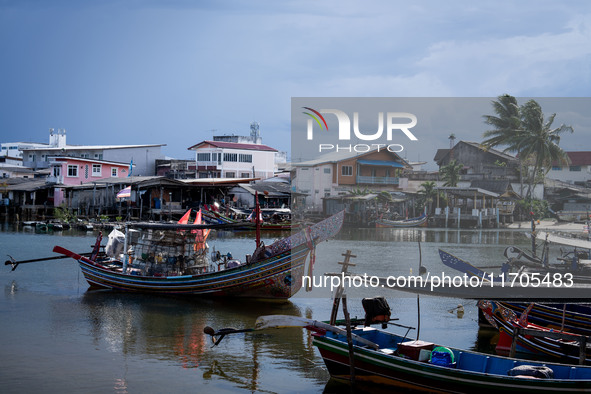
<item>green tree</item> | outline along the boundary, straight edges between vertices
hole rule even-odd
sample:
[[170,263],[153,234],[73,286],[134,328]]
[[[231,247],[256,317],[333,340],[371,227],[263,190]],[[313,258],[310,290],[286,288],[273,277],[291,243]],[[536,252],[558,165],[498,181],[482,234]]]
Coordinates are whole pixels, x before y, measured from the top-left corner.
[[520,191],[520,195],[523,195],[523,165],[520,147],[521,136],[523,132],[521,125],[521,116],[519,106],[515,97],[506,94],[498,97],[497,100],[492,102],[493,110],[496,115],[484,115],[484,122],[494,128],[484,132],[483,137],[486,139],[480,144],[486,149],[493,148],[499,146],[506,146],[503,152],[515,153],[519,159]]
[[459,163],[455,160],[452,160],[446,165],[440,168],[440,173],[444,181],[445,181],[444,186],[456,187],[460,179],[460,173],[463,168],[463,164]]
[[518,153],[520,144],[520,135],[522,131],[521,122],[520,110],[515,97],[506,94],[498,97],[497,100],[492,102],[493,109],[496,115],[484,115],[485,123],[495,128],[491,130],[485,131],[483,135],[485,139],[481,144],[488,149],[501,145],[506,146],[505,152],[511,152]]
[[427,206],[427,211],[430,215],[432,209],[432,205],[433,199],[437,196],[436,183],[432,181],[427,181],[420,184],[421,188],[418,193],[422,201],[424,206]]
[[532,166],[533,170],[528,174],[528,190],[525,198],[530,199],[533,191],[533,187],[539,177],[543,177],[549,170],[553,161],[563,162],[568,161],[565,152],[558,146],[560,141],[560,134],[567,132],[573,133],[573,128],[563,124],[556,128],[551,128],[556,114],[552,114],[546,122],[540,105],[534,100],[530,100],[522,106],[518,106],[517,101],[514,97],[506,94],[498,97],[497,101],[493,101],[493,109],[497,116],[484,115],[485,123],[495,128],[487,131],[482,135],[485,139],[482,143],[483,147],[488,148],[499,146],[505,146],[504,152],[512,152],[517,154],[520,164],[520,181],[522,185],[520,193],[523,197],[523,178],[524,168]]
[[533,164],[533,171],[529,173],[528,189],[526,197],[527,199],[531,198],[532,191],[538,177],[544,178],[547,173],[550,169],[553,162],[557,162],[568,164],[568,158],[565,152],[559,146],[562,133],[571,133],[574,131],[572,127],[563,124],[558,127],[552,128],[556,114],[551,114],[545,122],[541,106],[534,100],[529,100],[520,109],[523,133],[520,137],[519,148],[524,158],[530,159]]

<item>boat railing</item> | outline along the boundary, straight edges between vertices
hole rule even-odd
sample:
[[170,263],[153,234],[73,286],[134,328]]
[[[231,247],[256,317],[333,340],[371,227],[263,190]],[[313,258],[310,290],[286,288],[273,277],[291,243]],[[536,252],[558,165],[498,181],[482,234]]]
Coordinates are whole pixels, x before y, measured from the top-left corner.
[[530,329],[519,326],[515,326],[513,330],[513,338],[509,356],[511,358],[515,357],[517,338],[520,336],[528,336],[541,337],[579,342],[579,364],[583,366],[586,358],[586,347],[589,339],[588,336],[562,332],[548,331],[543,331],[535,329]]

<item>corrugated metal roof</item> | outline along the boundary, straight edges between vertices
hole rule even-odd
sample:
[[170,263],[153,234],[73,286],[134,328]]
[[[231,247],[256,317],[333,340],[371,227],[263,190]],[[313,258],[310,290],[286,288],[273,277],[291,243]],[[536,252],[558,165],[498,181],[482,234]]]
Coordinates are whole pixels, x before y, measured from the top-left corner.
[[591,165],[591,151],[580,151],[576,152],[566,152],[570,160],[570,165],[574,166],[583,165]]
[[4,181],[0,181],[0,189],[4,191],[23,191],[27,192],[56,187],[56,183],[49,183],[44,179],[33,179],[19,178],[23,181],[18,182],[10,183]]
[[474,188],[470,187],[471,188],[455,187],[436,187],[435,189],[439,191],[444,191],[457,196],[465,197],[469,198],[473,198],[475,194],[478,195],[482,195],[492,197],[499,197],[500,195],[499,193],[495,193],[490,191],[478,188]]
[[22,148],[23,151],[37,150],[50,151],[62,151],[63,148],[65,151],[72,150],[93,150],[116,149],[138,148],[153,147],[159,147],[166,146],[166,144],[143,144],[141,145],[67,145],[64,147],[53,147],[49,146],[36,148]]
[[211,141],[207,140],[199,143],[188,148],[188,150],[196,149],[202,145],[207,144],[220,148],[232,149],[253,150],[268,151],[277,152],[277,149],[275,149],[266,145],[253,144],[243,143],[237,143],[218,141]]
[[196,179],[186,179],[178,180],[187,184],[204,185],[215,185],[232,184],[236,184],[254,181],[261,178],[198,178]]

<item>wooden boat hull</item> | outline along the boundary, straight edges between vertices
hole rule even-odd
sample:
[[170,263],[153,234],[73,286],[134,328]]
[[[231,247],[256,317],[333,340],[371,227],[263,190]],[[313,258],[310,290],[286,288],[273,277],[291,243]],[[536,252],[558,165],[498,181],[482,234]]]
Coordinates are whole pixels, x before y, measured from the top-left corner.
[[[515,340],[516,348],[516,352],[538,355],[555,358],[561,362],[572,363],[579,363],[579,337],[575,333],[569,332],[564,332],[569,339],[557,339],[541,336],[536,336],[517,334]],[[519,322],[515,313],[510,309],[504,307],[500,302],[483,301],[478,302],[479,308],[484,312],[487,319],[493,319],[495,324],[499,330],[499,340],[496,346],[497,353],[503,355],[508,355],[512,345],[514,328],[519,326],[540,332],[560,332],[560,330],[556,330],[527,322]],[[587,364],[591,363],[591,355],[590,350],[586,350],[585,360]]]
[[427,216],[421,216],[421,217],[404,220],[399,220],[395,221],[384,219],[378,219],[376,222],[376,228],[396,228],[415,227],[419,227],[426,226],[428,220]]
[[[357,382],[363,382],[400,387],[419,391],[465,393],[484,393],[513,392],[526,393],[549,392],[575,392],[591,390],[591,367],[579,367],[572,369],[571,365],[547,364],[554,372],[554,379],[538,379],[520,376],[507,376],[507,370],[520,365],[541,366],[542,363],[508,358],[452,349],[456,357],[456,366],[450,367],[441,366],[385,353],[383,349],[377,350],[354,345],[355,378]],[[349,379],[350,372],[348,346],[345,338],[328,332],[324,334],[314,334],[313,344],[317,346],[331,376],[338,379]],[[354,329],[353,333],[372,340],[372,335],[366,335],[368,329]],[[400,337],[389,333],[385,333],[394,337],[400,342]]]
[[302,245],[296,249],[285,252],[263,261],[217,272],[194,275],[159,277],[132,275],[115,272],[91,261],[84,257],[78,260],[80,267],[85,278],[91,287],[109,289],[121,291],[144,292],[159,294],[192,295],[252,297],[259,298],[288,299],[296,293],[302,286],[302,276],[304,272],[305,261],[309,251],[306,245]]
[[[578,342],[564,342],[543,337],[535,337],[518,335],[516,339],[516,352],[526,354],[541,356],[548,358],[553,358],[560,362],[575,364],[579,363],[578,346]],[[511,327],[507,325],[501,325],[499,328],[499,340],[496,347],[497,353],[501,355],[509,355],[511,346],[513,339],[513,331]],[[585,364],[591,364],[591,354],[587,351],[585,357]]]
[[[528,315],[528,321],[537,325],[554,329],[559,329],[562,327],[563,313],[564,306],[566,305],[564,312],[564,329],[573,333],[590,336],[591,334],[591,305],[577,304],[545,304],[535,303]],[[516,313],[518,317],[525,311],[529,304],[528,303],[508,302],[498,301],[498,303],[505,308],[512,310]]]
[[76,254],[56,246],[53,251],[73,257],[77,260],[84,276],[91,287],[123,291],[159,294],[217,296],[230,296],[277,299],[287,299],[294,295],[302,286],[302,279],[306,258],[315,245],[337,234],[342,226],[344,218],[344,211],[286,238],[282,239],[264,248],[263,255],[251,262],[219,271],[188,275],[170,276],[143,275],[130,272],[122,273],[122,263],[111,259],[93,261],[92,259]]

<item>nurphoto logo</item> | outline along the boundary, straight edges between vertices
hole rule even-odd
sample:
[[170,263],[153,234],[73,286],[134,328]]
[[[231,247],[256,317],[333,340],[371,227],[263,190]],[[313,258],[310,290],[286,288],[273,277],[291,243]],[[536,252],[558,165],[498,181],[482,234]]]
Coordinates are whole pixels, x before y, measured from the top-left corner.
[[[386,125],[386,140],[389,142],[393,140],[396,131],[401,131],[410,141],[416,141],[419,139],[409,130],[417,124],[417,118],[414,114],[405,112],[387,112],[384,117],[384,112],[378,112],[378,126],[377,131],[368,133],[360,131],[359,122],[359,112],[353,112],[353,135],[358,139],[364,141],[375,141],[383,138],[384,132],[384,122]],[[351,121],[349,115],[343,111],[335,109],[322,109],[318,110],[308,107],[301,107],[305,109],[304,114],[310,117],[307,121],[307,140],[314,140],[314,123],[316,123],[321,130],[329,131],[328,124],[323,114],[330,114],[335,115],[338,123],[338,141],[345,141],[351,140]],[[377,148],[378,150],[385,149],[392,152],[400,152],[404,149],[402,145],[398,144],[365,144],[345,145],[320,143],[319,146],[319,152],[334,150],[336,151],[363,152],[367,152]]]

